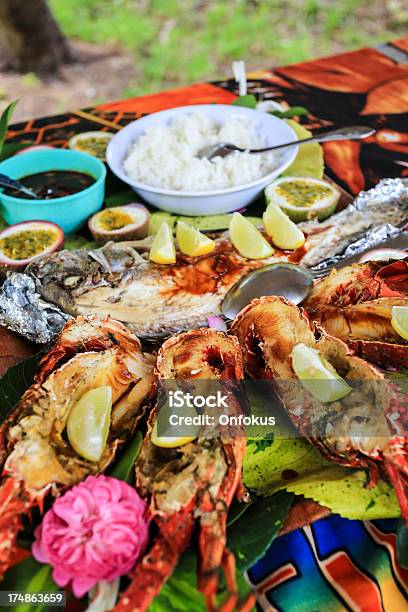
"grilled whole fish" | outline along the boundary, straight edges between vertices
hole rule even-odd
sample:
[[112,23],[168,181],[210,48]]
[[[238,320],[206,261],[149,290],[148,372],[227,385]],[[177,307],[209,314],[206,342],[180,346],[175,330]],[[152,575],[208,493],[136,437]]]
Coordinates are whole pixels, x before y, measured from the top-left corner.
[[[73,315],[96,314],[100,316],[109,315],[125,324],[140,337],[148,339],[172,334],[178,331],[207,325],[207,316],[218,315],[221,301],[228,290],[241,276],[266,262],[243,259],[226,240],[217,245],[216,250],[209,255],[193,259],[179,255],[176,265],[156,265],[144,259],[137,253],[120,243],[110,244],[95,251],[63,251],[35,261],[25,271],[36,280],[38,289],[43,299],[60,307],[63,311]],[[269,258],[268,263],[279,259]]]
[[[306,242],[300,249],[290,252],[276,249],[272,257],[265,260],[249,260],[240,256],[227,239],[219,239],[215,250],[208,255],[197,258],[189,258],[179,254],[175,265],[158,265],[150,262],[133,248],[131,243],[110,243],[93,251],[61,251],[36,260],[26,268],[26,280],[35,279],[37,290],[45,303],[56,305],[64,312],[75,316],[94,314],[101,316],[109,315],[125,324],[139,337],[153,340],[181,331],[207,325],[207,317],[219,315],[222,299],[231,287],[243,276],[254,269],[270,263],[285,261],[311,266],[317,265],[324,271],[350,250],[354,253],[364,248],[364,234],[371,247],[379,239],[398,232],[407,223],[408,201],[408,187],[400,179],[386,179],[370,190],[359,195],[355,202],[323,223],[316,221],[301,224],[306,234]],[[13,286],[3,290],[0,296],[0,323],[20,333],[25,333],[20,322],[13,326],[12,320],[17,318],[16,303],[26,299],[13,298],[12,309],[6,295],[20,290]],[[23,313],[19,312],[20,320],[34,317],[31,301]],[[29,338],[38,341],[33,333]],[[13,282],[10,277],[5,284]]]

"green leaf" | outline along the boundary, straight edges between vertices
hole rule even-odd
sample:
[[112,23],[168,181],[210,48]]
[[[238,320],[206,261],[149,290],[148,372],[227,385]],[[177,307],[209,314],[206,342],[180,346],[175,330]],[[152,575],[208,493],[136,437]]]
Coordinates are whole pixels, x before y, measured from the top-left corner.
[[3,217],[0,216],[0,231],[6,228],[7,226],[8,228],[8,224],[4,221]]
[[[237,565],[237,582],[241,599],[249,592],[249,586],[242,573],[262,556],[283,525],[295,497],[293,494],[282,491],[267,499],[260,499],[256,503],[243,505],[241,514],[236,514],[235,519],[231,521],[231,512],[230,510],[227,532],[227,546],[235,554]],[[204,612],[206,608],[203,596],[196,588],[197,557],[194,551],[190,548],[182,556],[173,574],[163,587],[160,593],[149,607],[149,612],[189,612],[193,610],[197,612]],[[225,585],[223,577],[220,583],[220,592],[218,598],[218,605],[225,599]]]
[[204,612],[206,609],[204,596],[196,589],[196,580],[197,562],[196,555],[192,549],[188,549],[181,557],[173,574],[162,588],[160,593],[148,608],[149,612],[190,612],[192,609],[195,612]]
[[254,438],[251,442],[251,444],[254,444],[255,448],[253,452],[253,454],[263,451],[267,448],[273,444],[274,437],[274,433],[273,432],[269,432],[264,438],[258,439]]
[[[323,146],[315,142],[313,143],[306,143],[299,146],[299,150],[295,159],[289,167],[281,174],[284,176],[305,176],[320,179],[324,177],[324,163]],[[295,133],[299,140],[312,136],[312,133],[302,125],[295,121],[288,119],[288,123]]]
[[255,96],[252,94],[246,94],[248,95],[240,96],[234,100],[231,104],[233,105],[240,106],[248,108],[252,108],[255,109],[257,104],[257,100]]
[[[20,591],[28,593],[49,592],[56,592],[61,589],[53,582],[51,575],[51,567],[48,565],[41,564],[32,557],[31,556],[7,571],[1,585],[1,590],[14,591]],[[23,605],[13,606],[13,609],[18,612],[42,612],[56,609],[44,603],[37,605]]]
[[130,203],[135,202],[135,198],[138,199],[134,191],[130,189],[105,197],[104,203],[106,208],[118,206],[122,206]]
[[238,501],[234,498],[228,512],[227,523],[227,529],[240,518],[248,508],[250,508],[252,504],[250,503],[243,503]]
[[289,119],[295,117],[306,116],[310,113],[305,107],[299,106],[294,106],[284,111],[277,110],[279,109],[267,111],[271,114],[279,118],[285,119]]
[[[206,608],[204,596],[196,587],[197,579],[197,557],[195,553],[192,549],[188,549],[181,557],[173,574],[165,584],[159,594],[148,608],[149,612],[190,612],[192,609],[195,612],[206,612]],[[241,572],[237,571],[236,576],[239,594],[241,598],[245,597],[249,591],[249,585]],[[217,600],[218,607],[225,599],[226,595],[224,579],[222,575],[220,582]]]
[[2,151],[3,145],[7,134],[8,126],[10,120],[13,112],[18,100],[14,101],[7,106],[3,112],[0,117],[0,152]]
[[399,387],[402,392],[408,394],[408,370],[405,369],[398,372],[385,372],[385,376],[391,380],[395,384]]
[[95,241],[90,241],[83,237],[78,235],[71,235],[65,237],[64,242],[64,249],[69,250],[75,250],[84,249],[89,250],[99,247],[98,243]]
[[17,403],[25,391],[30,387],[33,382],[35,371],[41,356],[39,353],[22,361],[16,365],[9,368],[4,376],[0,380],[0,423],[4,420],[9,412]]
[[5,142],[0,150],[0,162],[12,156],[16,153],[32,145],[32,143],[16,142],[9,143]]
[[247,509],[241,518],[232,525],[227,534],[227,546],[235,555],[237,568],[244,571],[254,564],[265,552],[282,527],[295,498],[293,494],[285,491],[281,491],[270,497],[261,499]]
[[405,523],[404,519],[400,519],[398,523],[396,536],[396,548],[397,558],[400,565],[403,569],[408,569],[408,529]]
[[138,430],[135,436],[124,453],[115,465],[110,471],[110,476],[123,480],[132,485],[134,478],[134,467],[136,459],[139,453],[142,440],[142,434]]
[[245,485],[260,495],[268,496],[279,490],[285,490],[314,500],[324,506],[346,518],[364,520],[400,517],[400,511],[393,487],[381,480],[371,489],[367,488],[367,476],[363,470],[347,468],[335,465],[324,458],[319,451],[303,438],[288,438],[275,437],[273,444],[258,453],[253,441],[249,441],[244,461],[244,468],[243,472]]

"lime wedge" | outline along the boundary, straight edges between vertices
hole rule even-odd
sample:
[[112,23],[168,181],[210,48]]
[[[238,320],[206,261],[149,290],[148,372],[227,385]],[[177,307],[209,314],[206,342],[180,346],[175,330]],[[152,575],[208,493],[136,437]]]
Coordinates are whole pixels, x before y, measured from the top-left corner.
[[153,240],[149,257],[151,261],[160,264],[171,264],[176,262],[176,254],[172,231],[167,222],[162,222]]
[[267,203],[273,203],[281,207],[288,216],[295,222],[304,221],[315,218],[322,220],[330,216],[334,211],[337,205],[340,194],[331,184],[325,181],[307,177],[286,176],[276,180],[265,188],[265,195]]
[[[299,146],[299,151],[294,161],[282,174],[282,176],[305,176],[319,179],[323,178],[324,172],[324,160],[323,147],[318,143],[307,143]],[[303,126],[297,122],[289,119],[287,122],[294,131],[299,139],[311,137],[312,133]]]
[[304,344],[300,343],[294,347],[291,354],[293,370],[305,389],[316,399],[321,402],[333,402],[342,398],[350,393],[352,389],[344,379],[338,375],[334,368],[326,359],[321,356],[319,351]]
[[243,257],[250,259],[258,259],[270,257],[273,253],[275,251],[254,225],[239,213],[235,212],[230,223],[230,233],[231,241],[233,245]]
[[69,442],[74,450],[81,456],[93,462],[98,462],[102,456],[106,443],[109,431],[111,410],[112,406],[112,390],[110,386],[104,386],[90,390],[86,393],[76,402],[71,410],[67,423],[67,434]]
[[215,247],[215,242],[190,225],[182,221],[178,221],[176,231],[176,236],[181,252],[191,257],[203,255],[211,252]]
[[392,313],[391,324],[394,330],[404,339],[408,341],[408,306],[392,306]]
[[301,247],[305,241],[305,237],[303,233],[289,217],[283,211],[280,207],[272,203],[270,203],[263,215],[263,219],[266,233],[271,237],[273,244],[279,248],[292,250]]

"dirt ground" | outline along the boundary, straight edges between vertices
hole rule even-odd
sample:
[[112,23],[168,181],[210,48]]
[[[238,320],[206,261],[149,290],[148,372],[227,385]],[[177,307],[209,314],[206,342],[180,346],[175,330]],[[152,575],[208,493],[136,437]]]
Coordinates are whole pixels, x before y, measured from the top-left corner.
[[[2,71],[0,65],[0,113],[12,100],[19,99],[18,104],[13,114],[12,122],[48,115],[58,114],[67,110],[86,107],[109,101],[120,99],[124,96],[123,92],[131,85],[137,88],[138,78],[142,78],[135,61],[121,48],[102,46],[71,40],[70,45],[79,59],[77,62],[63,66],[58,77],[43,82],[34,74],[23,75],[8,71]],[[271,67],[271,59],[265,58],[260,60],[246,62],[247,71]],[[220,65],[218,77],[232,76],[230,63]],[[169,82],[163,89],[182,85]]]
[[45,115],[56,114],[65,110],[89,106],[105,101],[119,99],[129,82],[134,82],[137,78],[137,68],[134,61],[124,53],[115,49],[75,42],[73,45],[78,54],[83,57],[83,61],[64,66],[58,79],[54,79],[47,81],[40,81],[34,74],[22,75],[10,72],[0,72],[0,112],[11,100],[20,99],[13,115],[13,122],[33,117]]

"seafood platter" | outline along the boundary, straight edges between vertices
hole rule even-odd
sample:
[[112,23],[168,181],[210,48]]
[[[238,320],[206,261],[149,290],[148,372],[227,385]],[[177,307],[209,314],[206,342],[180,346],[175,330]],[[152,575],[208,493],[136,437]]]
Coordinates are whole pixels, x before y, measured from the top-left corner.
[[[298,121],[279,119],[259,110],[239,114],[237,104],[221,123],[203,107],[152,120],[140,131],[139,120],[110,137],[83,134],[72,139],[54,168],[52,150],[21,152],[0,164],[0,170],[33,192],[32,198],[13,184],[0,191],[0,210],[5,220],[0,236],[0,324],[11,336],[23,338],[31,357],[9,369],[0,382],[2,396],[0,440],[0,574],[4,591],[23,566],[31,583],[91,612],[182,609],[180,597],[199,610],[252,610],[257,600],[243,576],[280,532],[290,529],[294,509],[313,503],[308,522],[330,511],[351,519],[399,518],[408,525],[408,238],[408,180],[385,178],[353,199],[325,176],[323,150],[319,144],[299,145],[286,152],[252,155],[245,150],[213,161],[199,158],[198,149],[224,140],[246,149],[271,145],[263,133],[266,124],[276,126],[276,144],[311,135]],[[244,416],[254,412],[251,397],[242,397],[245,384],[266,382],[260,401],[262,411],[277,418],[277,429],[231,429],[227,424],[209,435],[200,428],[188,433],[162,433],[157,425],[167,384],[174,383],[183,388],[226,389],[229,414],[245,425]],[[223,314],[223,301],[246,275],[281,263],[309,275],[314,284],[297,304],[278,292],[259,293],[230,321]],[[105,163],[124,181],[125,199],[104,189]],[[31,172],[16,171],[18,161],[31,167]],[[80,156],[65,167],[64,154]],[[91,171],[90,156],[103,166]],[[61,207],[67,202],[73,214],[61,213]]]

